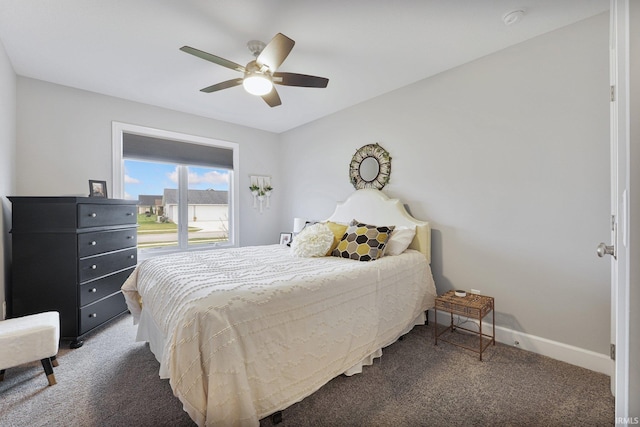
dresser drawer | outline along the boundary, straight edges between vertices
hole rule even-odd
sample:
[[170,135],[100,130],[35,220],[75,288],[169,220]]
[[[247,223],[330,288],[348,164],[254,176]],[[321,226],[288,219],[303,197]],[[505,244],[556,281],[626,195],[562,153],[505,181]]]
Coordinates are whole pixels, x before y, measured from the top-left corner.
[[78,254],[80,258],[88,256],[130,247],[135,247],[137,243],[137,232],[134,227],[129,229],[83,233],[78,235]]
[[92,281],[86,283],[80,286],[80,305],[84,306],[112,294],[118,292],[123,284],[135,268],[132,268],[118,272],[114,274]]
[[127,309],[126,303],[124,297],[121,292],[118,293],[81,308],[80,309],[80,318],[79,333],[81,335],[96,327],[110,319],[126,311]]
[[81,283],[107,275],[113,272],[133,267],[137,264],[137,248],[126,249],[80,259],[79,264],[79,278]]
[[115,225],[137,224],[136,205],[111,205],[89,204],[78,204],[78,227],[82,228]]

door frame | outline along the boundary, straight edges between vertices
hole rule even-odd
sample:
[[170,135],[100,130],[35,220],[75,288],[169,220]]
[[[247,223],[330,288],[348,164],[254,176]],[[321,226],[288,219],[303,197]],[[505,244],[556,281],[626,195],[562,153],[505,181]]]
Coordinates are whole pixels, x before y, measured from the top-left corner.
[[612,383],[612,391],[615,396],[615,413],[616,419],[629,417],[629,321],[630,315],[629,292],[629,212],[630,169],[629,154],[630,144],[629,91],[629,0],[611,0],[610,17],[610,38],[611,68],[610,77],[612,89],[611,112],[611,206],[613,218],[612,225],[612,243],[615,247],[616,257],[612,257],[611,303],[612,317],[612,342],[615,346],[615,360],[613,364]]

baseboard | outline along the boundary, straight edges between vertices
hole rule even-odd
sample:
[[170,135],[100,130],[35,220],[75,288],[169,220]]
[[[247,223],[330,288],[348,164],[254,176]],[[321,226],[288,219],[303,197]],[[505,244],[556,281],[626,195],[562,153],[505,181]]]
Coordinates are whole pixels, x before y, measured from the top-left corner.
[[[522,332],[516,331],[500,326],[496,326],[496,341],[504,344],[513,346],[558,360],[611,376],[612,372],[613,364],[609,356],[559,342],[540,337]],[[442,325],[446,325],[450,323],[450,314],[445,312],[438,312],[438,323]],[[491,332],[492,325],[491,322],[483,321],[483,332]],[[434,317],[433,310],[429,310],[429,322],[433,321]],[[454,316],[454,322],[458,321],[457,316]],[[468,320],[463,317],[462,321]]]

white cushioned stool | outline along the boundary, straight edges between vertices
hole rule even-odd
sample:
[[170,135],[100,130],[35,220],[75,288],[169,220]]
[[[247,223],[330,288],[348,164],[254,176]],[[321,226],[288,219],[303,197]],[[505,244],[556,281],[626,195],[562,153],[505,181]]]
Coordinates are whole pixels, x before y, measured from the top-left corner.
[[50,386],[57,384],[53,371],[53,366],[58,366],[56,358],[59,346],[59,331],[60,325],[58,312],[52,311],[0,321],[0,381],[4,380],[4,373],[6,369],[37,360],[41,360],[44,369]]

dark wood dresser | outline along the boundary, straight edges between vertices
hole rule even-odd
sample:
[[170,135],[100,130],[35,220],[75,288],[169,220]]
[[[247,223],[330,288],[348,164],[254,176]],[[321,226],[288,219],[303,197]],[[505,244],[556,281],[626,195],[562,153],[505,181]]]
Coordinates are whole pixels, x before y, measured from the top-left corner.
[[46,311],[54,310],[60,313],[61,339],[71,340],[71,348],[77,348],[83,344],[82,336],[126,311],[127,307],[120,288],[137,264],[137,201],[86,197],[8,197],[12,204],[12,276],[10,294],[10,317],[16,317]]

